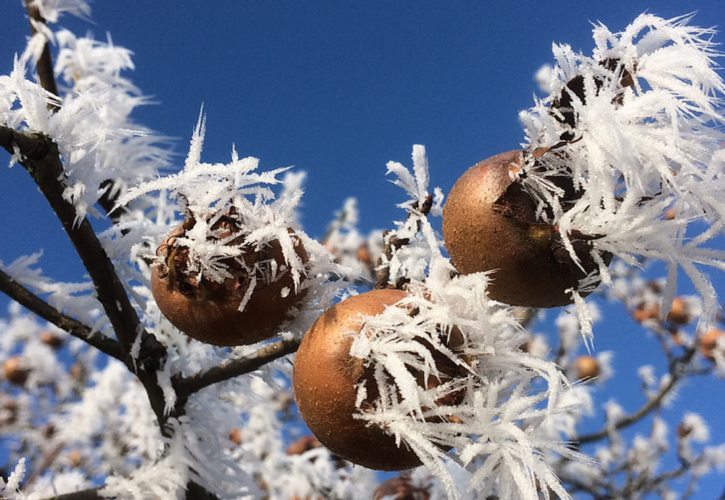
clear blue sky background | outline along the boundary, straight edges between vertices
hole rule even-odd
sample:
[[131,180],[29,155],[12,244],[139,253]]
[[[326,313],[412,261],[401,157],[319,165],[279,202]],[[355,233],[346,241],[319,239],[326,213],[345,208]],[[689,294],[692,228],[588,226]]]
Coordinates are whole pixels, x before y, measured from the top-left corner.
[[[134,50],[136,70],[131,78],[160,104],[143,108],[136,116],[138,121],[174,139],[180,165],[202,102],[209,117],[204,159],[226,162],[233,142],[241,154],[260,157],[263,167],[294,165],[309,172],[302,222],[311,235],[321,235],[329,218],[348,195],[360,199],[362,229],[389,227],[402,213],[393,205],[403,199],[401,191],[384,180],[385,162],[395,159],[409,165],[412,143],[427,145],[433,183],[448,191],[459,175],[469,166],[490,155],[517,147],[524,137],[516,114],[532,104],[533,74],[543,64],[551,61],[551,42],[566,42],[588,54],[592,49],[591,22],[600,21],[619,31],[640,12],[649,11],[667,18],[697,10],[694,24],[725,27],[725,1],[698,1],[558,2],[324,1],[233,1],[199,2],[119,0],[93,3],[93,24],[67,17],[63,24],[78,33],[92,32],[100,40],[111,32],[114,42]],[[21,168],[0,169],[0,259],[7,263],[18,255],[44,249],[43,267],[51,276],[77,281],[83,272],[49,209]],[[611,307],[611,317],[596,329],[596,350],[615,350],[617,377],[597,400],[603,404],[613,393],[628,410],[641,404],[635,369],[648,362],[663,370],[658,345],[625,316],[620,306]],[[686,409],[706,414],[716,441],[725,441],[725,419],[720,409],[725,398],[722,381],[696,380],[666,416],[674,426]],[[22,50],[28,30],[20,0],[5,1],[0,39],[0,74],[9,72],[14,52]],[[719,496],[725,482],[721,474],[706,481],[698,499]],[[715,275],[719,290],[725,294],[723,274]],[[725,33],[716,38],[725,43]]]

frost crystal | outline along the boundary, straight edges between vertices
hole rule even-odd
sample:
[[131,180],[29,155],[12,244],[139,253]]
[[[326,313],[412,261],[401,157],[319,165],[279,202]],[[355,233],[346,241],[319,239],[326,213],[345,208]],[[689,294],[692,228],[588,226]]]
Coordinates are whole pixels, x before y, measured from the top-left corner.
[[[549,95],[520,116],[526,132],[527,164],[519,177],[538,204],[541,219],[557,225],[572,258],[578,260],[570,239],[582,236],[590,241],[594,257],[605,275],[603,256],[611,253],[632,264],[643,257],[664,260],[670,268],[665,304],[670,302],[676,286],[677,266],[683,269],[703,297],[706,317],[712,318],[717,305],[714,291],[707,277],[697,267],[698,263],[725,270],[725,251],[704,246],[723,231],[725,166],[722,102],[725,84],[717,73],[714,58],[720,55],[710,39],[714,31],[688,26],[689,16],[666,20],[644,13],[620,33],[612,33],[603,25],[594,26],[595,49],[591,57],[573,51],[568,45],[554,45],[555,66],[537,75]],[[675,217],[667,217],[668,210],[674,210]]]
[[[444,485],[447,495],[456,498],[464,493],[456,488],[453,476],[463,474],[470,490],[482,497],[494,493],[506,498],[535,496],[537,482],[546,485],[564,499],[567,495],[543,458],[545,452],[574,456],[559,440],[561,433],[573,431],[571,418],[557,418],[583,402],[581,397],[562,398],[571,392],[568,382],[556,365],[523,352],[519,347],[526,337],[513,314],[513,309],[489,300],[486,294],[487,275],[483,273],[451,278],[452,267],[440,250],[441,244],[427,217],[417,210],[429,197],[427,163],[423,146],[414,146],[412,173],[399,164],[390,162],[387,168],[398,177],[394,182],[405,189],[412,200],[401,205],[409,210],[408,220],[395,232],[417,248],[417,252],[396,252],[389,262],[397,265],[398,276],[408,280],[407,297],[377,316],[367,318],[351,347],[351,355],[362,359],[369,375],[358,386],[358,418],[384,429],[403,445],[409,447]],[[441,197],[437,194],[427,202],[439,207]],[[455,454],[444,452],[456,448]]]

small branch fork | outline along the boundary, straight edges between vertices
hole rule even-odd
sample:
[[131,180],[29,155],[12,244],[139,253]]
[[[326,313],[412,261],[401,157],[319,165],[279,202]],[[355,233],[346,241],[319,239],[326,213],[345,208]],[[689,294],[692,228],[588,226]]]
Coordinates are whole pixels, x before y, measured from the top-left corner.
[[[296,351],[300,340],[281,340],[264,346],[256,353],[246,358],[231,360],[190,377],[174,379],[174,384],[178,397],[178,403],[170,415],[164,414],[164,397],[155,372],[162,367],[167,354],[165,348],[145,330],[112,263],[87,219],[77,220],[76,208],[64,199],[65,173],[58,147],[51,138],[39,133],[21,132],[0,124],[0,146],[18,159],[34,180],[63,226],[94,284],[97,296],[118,338],[114,340],[94,331],[88,326],[62,313],[0,270],[0,290],[36,314],[108,355],[124,363],[139,379],[144,386],[163,435],[169,434],[168,419],[183,415],[185,403],[191,394],[208,386],[255,370],[269,362]],[[53,74],[50,52],[46,43],[37,68],[40,85],[49,92],[57,96],[57,88]],[[56,497],[68,500],[82,500],[99,498],[99,487]],[[187,485],[187,498],[216,498],[198,484],[191,482]],[[24,0],[29,16],[33,21],[44,22],[38,10],[29,0]],[[130,352],[140,334],[141,346],[138,363],[131,362]],[[103,198],[98,202],[109,213],[114,204],[113,200]],[[60,108],[55,104],[49,104],[50,111],[56,111]]]

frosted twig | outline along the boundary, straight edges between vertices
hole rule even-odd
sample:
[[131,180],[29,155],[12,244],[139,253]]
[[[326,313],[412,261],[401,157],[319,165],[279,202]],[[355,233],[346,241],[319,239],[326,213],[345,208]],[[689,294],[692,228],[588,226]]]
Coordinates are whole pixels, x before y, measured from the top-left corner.
[[[57,96],[58,92],[57,86],[54,75],[52,60],[47,39],[44,44],[42,52],[37,62],[36,67],[39,81],[41,86],[50,93]],[[41,15],[38,6],[31,0],[25,0],[25,5],[29,16],[31,31],[35,36],[38,32],[34,22],[45,24],[45,20]],[[48,109],[52,111],[59,109],[59,105],[54,101],[48,101]]]
[[82,340],[106,354],[127,364],[126,356],[121,346],[116,340],[109,338],[98,332],[94,332],[90,327],[62,313],[18,283],[0,269],[0,290],[11,298],[39,316],[72,335]]
[[300,341],[296,339],[282,339],[268,344],[249,356],[225,361],[219,365],[201,372],[195,375],[178,379],[175,384],[177,395],[180,401],[192,394],[206,387],[253,371],[274,360],[295,352],[299,346]]

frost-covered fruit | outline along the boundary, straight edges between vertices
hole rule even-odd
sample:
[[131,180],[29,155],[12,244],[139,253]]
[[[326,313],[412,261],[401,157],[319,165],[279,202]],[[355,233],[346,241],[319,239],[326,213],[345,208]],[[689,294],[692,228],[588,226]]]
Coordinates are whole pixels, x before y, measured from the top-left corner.
[[595,357],[587,355],[583,355],[576,358],[574,362],[574,371],[578,380],[582,380],[593,379],[599,376],[601,369],[598,361]]
[[508,304],[531,307],[554,307],[572,303],[572,297],[568,289],[577,289],[578,281],[599,268],[591,255],[591,238],[570,236],[571,242],[584,270],[575,264],[565,247],[556,225],[540,222],[537,218],[537,207],[535,201],[515,180],[514,174],[523,167],[523,152],[509,151],[489,158],[473,166],[458,179],[451,191],[443,211],[443,233],[446,246],[456,270],[463,274],[495,270],[488,289],[491,298]]
[[725,336],[725,331],[720,330],[715,328],[711,328],[699,338],[699,342],[698,343],[700,352],[702,356],[712,361],[715,359],[714,354],[715,349],[719,340]]
[[[415,453],[403,444],[397,445],[394,438],[379,427],[368,425],[362,420],[355,418],[359,411],[356,402],[358,383],[365,383],[368,391],[368,399],[362,402],[363,407],[376,399],[377,388],[372,375],[365,367],[363,359],[350,356],[354,333],[361,330],[364,318],[382,313],[386,306],[392,306],[407,296],[405,291],[382,288],[351,297],[329,309],[319,317],[306,334],[297,353],[294,365],[293,384],[299,410],[309,428],[324,446],[337,455],[354,463],[376,470],[402,470],[418,466],[421,462]],[[449,380],[462,370],[446,358],[442,361],[434,354],[440,373]],[[428,378],[427,387],[433,387],[443,382],[432,376]],[[462,394],[453,396],[457,401],[444,400],[443,404],[457,404],[462,400]],[[414,374],[422,386],[423,382],[422,374]]]
[[31,370],[24,366],[22,359],[18,355],[5,360],[3,364],[3,370],[6,379],[13,384],[18,385],[23,385],[27,380]]
[[[194,223],[186,223],[173,231],[156,252],[164,259],[162,263],[152,268],[151,288],[158,307],[167,319],[182,332],[202,342],[220,346],[248,345],[258,342],[274,335],[284,323],[291,319],[296,308],[307,293],[306,289],[295,286],[294,280],[278,240],[274,240],[259,249],[243,244],[240,234],[241,258],[226,261],[227,269],[232,276],[220,284],[202,276],[200,280],[185,273],[189,265],[189,249],[177,244],[177,239],[192,227]],[[299,237],[290,229],[296,254],[304,264],[308,261],[308,255]],[[255,282],[253,290],[242,311],[239,310],[252,283]]]

